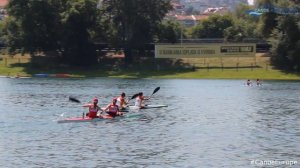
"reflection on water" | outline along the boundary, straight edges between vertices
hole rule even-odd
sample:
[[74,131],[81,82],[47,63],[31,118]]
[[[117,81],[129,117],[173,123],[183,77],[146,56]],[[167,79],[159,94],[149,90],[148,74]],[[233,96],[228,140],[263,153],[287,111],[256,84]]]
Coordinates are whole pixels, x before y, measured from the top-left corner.
[[[300,160],[300,104],[300,87],[299,82],[265,81],[262,86],[245,86],[242,80],[192,80],[114,79],[101,78],[87,79],[11,79],[1,78],[0,83],[0,167],[55,167],[214,167],[251,167],[251,160]],[[119,95],[124,90],[129,97],[142,90],[145,95],[150,95],[158,85],[162,88],[149,100],[149,104],[168,104],[167,108],[141,110],[127,113],[131,117],[100,121],[95,123],[79,123],[57,124],[56,120],[62,116],[79,116],[86,111],[80,104],[67,101],[69,96],[77,97],[82,103],[89,102],[95,96],[99,97],[100,106],[108,105],[112,97]]]

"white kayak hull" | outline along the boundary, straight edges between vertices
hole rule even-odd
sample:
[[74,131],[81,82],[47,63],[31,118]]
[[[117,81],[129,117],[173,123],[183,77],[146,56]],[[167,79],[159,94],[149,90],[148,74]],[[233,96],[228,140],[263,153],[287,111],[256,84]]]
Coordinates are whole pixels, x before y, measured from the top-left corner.
[[169,107],[166,105],[146,105],[142,108],[141,108],[137,106],[129,106],[129,109],[145,109],[158,108]]

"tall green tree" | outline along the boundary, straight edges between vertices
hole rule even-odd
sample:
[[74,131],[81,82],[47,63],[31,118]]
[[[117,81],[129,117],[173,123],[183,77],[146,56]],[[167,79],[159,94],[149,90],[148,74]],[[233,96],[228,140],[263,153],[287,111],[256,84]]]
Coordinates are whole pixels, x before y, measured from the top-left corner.
[[4,45],[6,39],[4,38],[6,38],[3,32],[4,32],[4,21],[0,21],[0,44],[1,48],[3,44]]
[[[60,35],[60,31],[58,31],[60,27],[59,18],[59,10],[53,2],[48,0],[43,1],[41,0],[21,0],[23,1],[15,0],[11,0],[8,5],[7,9],[10,17],[7,21],[6,28],[8,43],[11,48],[11,50],[20,49],[20,48],[27,52],[33,53],[38,50],[42,50],[46,51],[56,49],[57,47],[57,39]],[[59,4],[56,5],[59,6]]]
[[[271,34],[274,28],[276,27],[277,23],[276,19],[277,15],[276,13],[270,12],[266,12],[265,14],[264,12],[260,18],[258,28],[259,32],[262,37],[266,38],[270,37]],[[272,9],[275,5],[275,1],[269,0],[261,0],[257,2],[257,6],[258,8],[262,8],[272,10]]]
[[270,41],[272,46],[271,51],[271,59],[272,63],[278,67],[291,70],[300,70],[300,38],[299,19],[297,23],[295,16],[281,16],[279,17],[278,18],[278,24],[274,30],[273,31],[271,35]]
[[95,16],[97,16],[97,6],[98,0],[74,0],[70,1],[66,0],[10,0],[7,8],[9,16],[6,26],[6,33],[9,45],[12,51],[17,49],[21,49],[25,52],[29,52],[33,56],[36,51],[41,51],[46,53],[50,51],[60,50],[62,54],[63,62],[75,65],[86,65],[96,63],[96,55],[91,38],[94,26],[96,22]]
[[223,38],[224,36],[224,31],[225,29],[234,25],[234,22],[231,15],[213,15],[208,18],[208,19],[201,22],[192,30],[192,36],[195,38]]
[[255,38],[259,36],[258,32],[257,31],[257,22],[260,20],[258,19],[260,18],[249,15],[248,11],[251,10],[253,10],[254,7],[248,5],[242,4],[241,4],[237,6],[235,10],[232,14],[234,25],[225,29],[224,32],[224,37],[227,41],[231,41],[238,42],[242,41],[246,38]]
[[180,23],[174,21],[168,20],[164,21],[163,21],[161,25],[159,27],[157,31],[157,42],[172,43],[176,43],[181,37],[183,33],[184,28],[180,24]]
[[97,0],[75,0],[77,1],[71,0],[73,1],[66,1],[65,8],[61,14],[62,18],[61,17],[61,22],[64,27],[63,31],[62,42],[62,46],[64,50],[63,52],[65,60],[70,60],[72,64],[79,65],[83,65],[96,64],[97,60],[96,49],[92,40],[92,36],[96,23],[96,17],[98,13],[97,6]]
[[110,20],[112,27],[116,31],[115,35],[117,36],[118,42],[117,46],[123,46],[125,55],[125,60],[126,64],[130,64],[133,60],[132,53],[133,49],[143,50],[145,44],[153,42],[154,40],[155,31],[166,14],[171,8],[170,0],[103,0],[102,7],[102,11],[104,11],[104,15]]
[[[271,51],[271,59],[272,63],[278,67],[285,69],[292,70],[300,70],[300,20],[298,16],[292,13],[288,14],[276,14],[276,26],[272,30],[269,40],[272,46]],[[286,1],[278,0],[276,4],[277,8],[292,7],[298,6],[299,8],[300,3],[296,1]]]

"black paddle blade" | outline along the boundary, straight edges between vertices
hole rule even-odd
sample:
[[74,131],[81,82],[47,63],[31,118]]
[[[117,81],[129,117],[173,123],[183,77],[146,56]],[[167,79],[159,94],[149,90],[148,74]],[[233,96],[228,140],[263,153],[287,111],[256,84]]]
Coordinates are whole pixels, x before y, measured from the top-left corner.
[[135,99],[139,94],[139,93],[135,94],[131,97],[131,99]]
[[152,95],[156,93],[160,88],[161,87],[157,87],[153,92]]
[[76,102],[77,103],[81,103],[79,100],[73,97],[69,97],[69,101]]

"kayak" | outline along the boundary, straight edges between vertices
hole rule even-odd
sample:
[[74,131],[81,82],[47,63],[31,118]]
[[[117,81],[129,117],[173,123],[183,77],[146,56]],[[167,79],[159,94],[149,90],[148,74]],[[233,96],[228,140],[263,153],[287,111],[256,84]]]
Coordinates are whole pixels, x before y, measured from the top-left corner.
[[[120,109],[120,112],[129,112],[129,109],[127,108],[123,109]],[[100,108],[103,110],[105,110],[105,108]]]
[[49,74],[35,74],[32,76],[37,77],[49,77]]
[[101,116],[101,118],[97,118],[83,117],[77,117],[67,118],[60,120],[56,121],[59,123],[65,123],[80,122],[93,122],[100,121],[104,119],[113,119],[113,117],[109,115],[103,115],[105,116]]
[[[72,123],[89,122],[93,122],[102,121],[106,119],[113,119],[115,118],[109,115],[104,115],[102,116],[100,117],[102,118],[98,118],[82,117],[75,117],[67,118],[60,120],[56,121],[59,123]],[[139,114],[130,114],[132,115],[120,116],[114,117],[117,118],[134,118],[142,116]]]
[[32,77],[19,77],[15,76],[17,77],[9,77],[7,78],[16,79],[28,79]]
[[129,106],[130,109],[147,109],[156,108],[169,107],[166,105],[146,105],[142,108],[141,108],[137,106]]
[[62,78],[68,78],[72,76],[69,74],[55,74],[55,77]]
[[22,76],[0,76],[0,78],[5,78],[18,79],[27,79],[32,77]]

